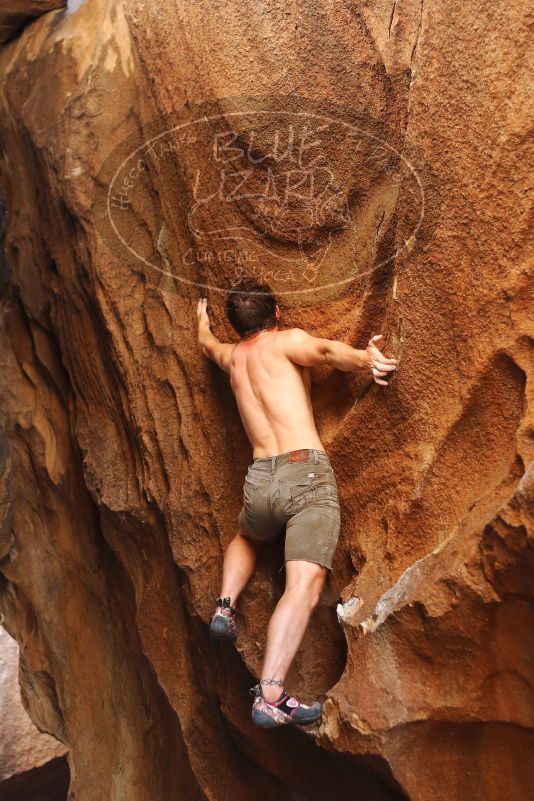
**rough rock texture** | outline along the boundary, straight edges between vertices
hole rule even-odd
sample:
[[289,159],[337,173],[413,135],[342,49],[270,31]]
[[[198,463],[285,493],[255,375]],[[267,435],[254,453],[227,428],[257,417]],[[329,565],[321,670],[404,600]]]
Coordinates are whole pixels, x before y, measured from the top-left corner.
[[[243,3],[109,2],[94,0],[40,17],[0,51],[2,185],[7,214],[2,282],[0,500],[0,606],[4,625],[20,645],[22,694],[34,724],[68,746],[72,800],[89,801],[304,799],[526,801],[534,782],[532,473],[531,286],[527,269],[527,27],[521,3],[399,2]],[[236,649],[209,642],[207,628],[219,584],[222,551],[233,535],[250,452],[225,375],[200,357],[193,313],[199,293],[208,294],[215,333],[232,338],[223,314],[224,290],[236,277],[235,251],[217,245],[245,230],[236,249],[251,259],[246,271],[264,269],[283,304],[285,323],[360,346],[380,330],[401,361],[388,389],[364,377],[316,370],[314,390],[320,432],[338,477],[344,522],[334,569],[290,676],[287,687],[304,698],[326,698],[323,724],[311,731],[258,732],[251,726],[249,689],[260,669],[266,622],[283,588],[281,548],[268,549],[240,602],[240,635]],[[319,132],[333,179],[319,203],[258,193],[217,194],[213,136],[235,129],[242,155],[248,146],[249,188],[257,190],[277,161],[271,149],[276,131],[288,134],[287,114],[332,103],[368,131],[349,147],[334,126]],[[113,195],[120,214],[115,240],[104,199],[114,173],[132,150],[208,100],[210,118],[186,146],[151,154],[139,180]],[[257,114],[254,140],[242,114],[252,106]],[[388,141],[379,160],[376,141]]]
[[22,798],[29,800],[39,797],[44,801],[61,801],[66,798],[69,781],[65,755],[67,748],[49,735],[38,732],[22,705],[18,678],[19,666],[19,650],[17,644],[4,629],[0,627],[0,797],[4,800]]
[[3,0],[0,9],[0,42],[4,42],[8,40],[13,36],[26,24],[46,12],[66,7],[66,0]]

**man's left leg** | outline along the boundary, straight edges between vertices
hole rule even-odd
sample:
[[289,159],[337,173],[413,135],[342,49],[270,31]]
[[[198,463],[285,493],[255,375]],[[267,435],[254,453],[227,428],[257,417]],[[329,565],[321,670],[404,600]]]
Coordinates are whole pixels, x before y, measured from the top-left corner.
[[224,555],[222,581],[221,598],[229,597],[231,603],[235,604],[238,597],[248,582],[254,572],[256,564],[258,544],[247,538],[240,530],[228,545]]

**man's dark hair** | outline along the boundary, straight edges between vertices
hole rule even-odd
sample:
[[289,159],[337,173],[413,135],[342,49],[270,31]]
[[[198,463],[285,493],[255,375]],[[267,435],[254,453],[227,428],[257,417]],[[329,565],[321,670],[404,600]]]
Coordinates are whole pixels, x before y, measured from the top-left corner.
[[242,336],[248,335],[264,328],[274,327],[277,323],[275,310],[276,306],[276,299],[269,285],[258,283],[254,278],[244,278],[231,287],[226,306],[226,313],[229,321],[234,329]]

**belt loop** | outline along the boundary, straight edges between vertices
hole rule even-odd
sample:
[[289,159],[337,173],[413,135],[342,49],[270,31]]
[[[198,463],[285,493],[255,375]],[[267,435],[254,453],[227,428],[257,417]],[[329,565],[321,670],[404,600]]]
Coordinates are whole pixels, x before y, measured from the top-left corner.
[[318,457],[317,451],[314,447],[313,451],[314,455],[314,464],[317,464],[319,460]]
[[275,464],[276,456],[273,455],[271,458],[271,473],[274,474],[275,470]]

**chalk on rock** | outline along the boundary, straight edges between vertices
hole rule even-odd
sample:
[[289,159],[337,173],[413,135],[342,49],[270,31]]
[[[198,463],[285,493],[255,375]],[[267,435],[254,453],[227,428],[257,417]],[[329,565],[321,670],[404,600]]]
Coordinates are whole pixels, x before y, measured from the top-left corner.
[[350,623],[352,618],[363,605],[363,600],[357,596],[353,596],[343,604],[338,604],[336,610],[339,623]]

